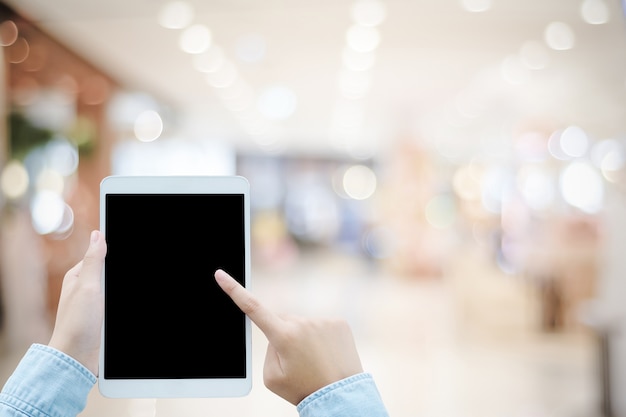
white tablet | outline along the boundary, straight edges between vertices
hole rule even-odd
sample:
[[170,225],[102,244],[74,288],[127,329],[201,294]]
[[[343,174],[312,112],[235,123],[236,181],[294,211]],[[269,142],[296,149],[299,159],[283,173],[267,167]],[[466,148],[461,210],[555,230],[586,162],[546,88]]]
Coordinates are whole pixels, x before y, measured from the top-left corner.
[[218,286],[214,279],[214,270],[223,269],[245,286],[249,286],[250,268],[249,184],[245,178],[237,176],[112,176],[104,179],[100,186],[100,227],[106,238],[107,250],[103,275],[104,313],[98,382],[101,395],[114,398],[231,397],[247,395],[251,388],[251,334],[250,321]]

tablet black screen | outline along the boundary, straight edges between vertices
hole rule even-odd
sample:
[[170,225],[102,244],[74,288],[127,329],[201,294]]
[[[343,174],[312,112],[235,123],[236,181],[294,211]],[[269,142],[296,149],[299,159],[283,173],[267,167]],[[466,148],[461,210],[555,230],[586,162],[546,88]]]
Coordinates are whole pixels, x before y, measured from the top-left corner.
[[104,379],[242,378],[246,376],[245,316],[216,284],[213,274],[220,267],[244,284],[245,268],[244,196],[239,194],[106,194],[106,229],[107,251],[105,271],[104,371]]

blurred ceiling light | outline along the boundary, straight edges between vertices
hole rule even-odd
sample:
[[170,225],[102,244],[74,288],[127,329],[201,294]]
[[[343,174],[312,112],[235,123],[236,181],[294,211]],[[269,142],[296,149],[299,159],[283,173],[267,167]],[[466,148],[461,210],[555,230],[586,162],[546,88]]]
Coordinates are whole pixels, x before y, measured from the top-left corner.
[[353,5],[351,9],[351,15],[353,20],[360,25],[365,26],[369,26],[371,27],[380,25],[386,19],[386,6],[381,0],[358,0]]
[[0,46],[9,46],[13,44],[17,40],[18,36],[18,29],[16,24],[11,20],[6,20],[0,24]]
[[561,145],[561,138],[563,131],[561,130],[557,130],[551,134],[548,143],[548,152],[555,158],[559,160],[567,160],[571,157],[565,153]]
[[466,10],[470,12],[484,12],[489,10],[492,6],[492,0],[461,0],[462,7]]
[[210,48],[212,37],[210,30],[205,26],[201,24],[195,24],[185,29],[181,34],[179,40],[179,47],[185,52],[191,54],[199,54],[204,52]]
[[569,156],[574,158],[583,156],[587,152],[589,141],[586,132],[581,128],[577,126],[569,126],[561,132],[560,142],[560,146],[564,153]]
[[441,195],[437,195],[431,198],[426,205],[425,210],[425,216],[428,223],[432,226],[438,229],[444,229],[452,226],[456,217],[456,208],[454,200],[450,195],[443,194]]
[[375,62],[376,57],[373,51],[367,52],[358,52],[353,49],[349,48],[344,48],[342,56],[343,65],[348,69],[354,71],[365,71],[373,67]]
[[222,50],[220,47],[213,45],[204,52],[199,54],[195,54],[192,56],[193,64],[194,68],[200,72],[206,73],[213,72],[217,71],[223,64],[225,60]]
[[520,52],[520,56],[521,62],[529,69],[536,70],[545,69],[549,62],[550,57],[544,44],[537,41],[526,41],[522,46]]
[[54,170],[44,168],[37,177],[36,182],[36,187],[37,191],[45,191],[43,190],[51,191],[59,195],[62,195],[65,187],[65,182],[63,176],[58,172]]
[[351,198],[358,200],[364,200],[371,197],[375,193],[377,186],[377,179],[375,173],[368,167],[364,165],[353,165],[346,170],[343,176],[343,187],[347,195]]
[[216,71],[207,73],[206,78],[207,82],[214,88],[226,88],[235,84],[239,77],[237,69],[230,61],[224,60],[222,64]]
[[59,194],[48,190],[44,190],[36,193],[31,202],[31,213],[33,226],[36,232],[43,235],[55,232],[62,224],[64,218],[65,208],[66,204]]
[[165,28],[172,29],[182,29],[188,26],[194,18],[194,12],[192,7],[188,2],[182,1],[172,1],[165,4],[161,9],[158,15],[158,23]]
[[257,103],[257,107],[260,113],[271,120],[284,120],[293,115],[296,110],[297,104],[297,96],[292,90],[282,85],[273,85],[264,89],[259,96]]
[[570,26],[563,22],[554,21],[550,23],[546,28],[544,34],[544,38],[547,45],[554,50],[568,50],[573,48],[575,44],[575,35]]
[[580,12],[582,17],[584,21],[590,24],[603,24],[608,22],[610,17],[610,13],[607,5],[604,0],[584,0],[581,6]]
[[158,112],[151,110],[146,110],[137,117],[134,124],[134,133],[137,139],[143,142],[150,142],[155,140],[161,136],[163,129],[163,124],[162,119]]
[[6,164],[0,176],[0,186],[3,194],[8,198],[13,200],[21,198],[27,192],[29,185],[29,175],[24,165],[20,161],[12,160]]
[[380,36],[379,32],[375,27],[371,27],[354,24],[348,30],[346,36],[347,45],[355,51],[364,53],[373,51],[380,45]]
[[517,55],[511,55],[506,57],[501,64],[501,75],[504,80],[509,83],[513,85],[519,85],[525,83],[529,78],[529,74],[527,69],[522,63],[520,59]]
[[561,172],[560,179],[560,187],[562,195],[567,203],[584,211],[591,214],[596,213],[602,208],[604,196],[604,186],[601,177],[591,165],[585,162],[577,161],[571,163]]
[[262,61],[264,58],[266,53],[267,47],[266,41],[264,37],[255,33],[240,36],[236,42],[235,48],[235,52],[240,61],[247,63],[256,63]]

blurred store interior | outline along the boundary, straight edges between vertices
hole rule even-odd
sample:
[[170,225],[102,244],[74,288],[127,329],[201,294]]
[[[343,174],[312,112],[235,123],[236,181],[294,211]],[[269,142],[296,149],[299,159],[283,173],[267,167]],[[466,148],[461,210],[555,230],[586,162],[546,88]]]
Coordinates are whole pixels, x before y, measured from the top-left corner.
[[[365,368],[372,372],[392,416],[626,417],[626,99],[626,17],[624,4],[617,0],[232,0],[228,1],[6,0],[0,2],[1,83],[0,88],[0,378],[3,384],[30,342],[48,342],[64,272],[83,256],[90,230],[98,227],[98,185],[106,175],[243,175],[251,182],[253,290],[274,309],[295,313],[343,316],[351,321]],[[110,400],[93,391],[83,416],[295,416],[295,409],[266,390],[260,378],[266,341],[254,330],[255,387],[248,397],[236,399],[157,400]]]

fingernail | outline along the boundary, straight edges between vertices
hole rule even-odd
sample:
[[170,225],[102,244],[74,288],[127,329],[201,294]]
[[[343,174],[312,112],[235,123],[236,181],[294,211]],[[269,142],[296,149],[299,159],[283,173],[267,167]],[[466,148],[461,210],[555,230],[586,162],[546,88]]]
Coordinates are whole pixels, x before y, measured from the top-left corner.
[[223,281],[227,279],[226,273],[222,270],[221,269],[217,269],[215,272],[214,277],[219,281]]
[[90,237],[91,243],[95,243],[98,240],[99,236],[99,232],[96,230],[95,230],[91,232],[91,236]]

